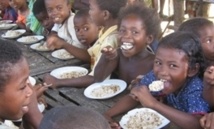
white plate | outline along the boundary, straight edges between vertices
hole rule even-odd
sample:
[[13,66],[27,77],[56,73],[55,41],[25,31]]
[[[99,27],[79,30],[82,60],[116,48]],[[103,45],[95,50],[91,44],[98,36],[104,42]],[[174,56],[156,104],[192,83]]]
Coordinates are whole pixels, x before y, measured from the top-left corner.
[[[107,99],[115,96],[125,90],[127,86],[126,82],[122,80],[116,79],[109,79],[111,80],[106,80],[102,82],[98,83],[95,83],[86,88],[84,92],[84,95],[89,98],[94,99]],[[119,86],[119,90],[118,90],[115,92],[108,94],[104,96],[99,97],[92,95],[92,92],[98,88],[104,87],[108,87],[112,85],[116,85]]]
[[38,43],[31,45],[30,48],[37,51],[51,51],[51,50],[47,48],[46,43],[44,43],[41,47],[41,44],[39,43]]
[[2,20],[1,19],[0,24],[7,23],[12,23],[14,21],[10,20]]
[[74,58],[74,56],[69,53],[64,49],[59,49],[61,50],[57,50],[53,52],[52,53],[51,55],[56,58],[63,60],[68,60]]
[[[136,108],[138,109],[134,109],[130,111],[125,115],[122,117],[119,123],[122,128],[125,129],[129,129],[126,125],[130,117],[136,115],[134,114],[139,114],[139,112],[143,112],[141,113],[148,112],[153,113],[157,115],[161,120],[161,124],[155,128],[151,128],[154,129],[159,129],[167,125],[170,121],[159,113],[151,109],[147,108]],[[151,118],[151,115],[150,116]]]
[[[19,42],[25,44],[30,44],[38,42],[42,40],[43,38],[44,40],[44,36],[36,35],[34,36],[24,36],[16,40]],[[29,40],[30,38],[34,38],[36,40]]]
[[17,24],[13,24],[4,23],[0,24],[0,29],[10,29],[14,27],[17,27]]
[[[15,30],[9,30],[0,36],[3,38],[7,38],[10,39],[17,38],[26,32],[26,30],[22,29],[19,29]],[[10,36],[12,35],[5,35],[9,32],[13,32],[11,33],[16,32],[20,32],[18,34],[14,35]]]
[[77,75],[80,76],[78,77],[83,76],[87,75],[88,71],[88,70],[82,67],[72,66],[66,66],[68,67],[63,67],[55,69],[56,70],[51,71],[50,75],[51,75],[59,79],[63,79],[62,76],[63,74],[75,72],[81,75]]
[[30,76],[29,75],[29,80],[32,86],[34,86],[36,83],[36,79]]

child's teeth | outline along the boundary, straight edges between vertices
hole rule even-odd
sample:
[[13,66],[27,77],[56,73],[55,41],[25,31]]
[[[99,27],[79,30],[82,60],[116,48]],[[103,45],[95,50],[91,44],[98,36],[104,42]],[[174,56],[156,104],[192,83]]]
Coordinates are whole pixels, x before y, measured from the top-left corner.
[[121,45],[121,49],[128,50],[132,48],[133,48],[133,44],[125,42]]

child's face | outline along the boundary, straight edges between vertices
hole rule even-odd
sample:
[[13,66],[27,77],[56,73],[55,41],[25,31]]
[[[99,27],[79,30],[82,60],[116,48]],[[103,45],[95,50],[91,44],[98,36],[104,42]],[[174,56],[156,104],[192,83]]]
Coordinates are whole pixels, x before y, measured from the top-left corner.
[[9,5],[9,1],[7,0],[1,0],[0,3],[0,10],[2,10],[2,11],[6,9]]
[[45,4],[46,6],[47,12],[49,16],[53,21],[54,23],[61,24],[69,17],[71,9],[71,7],[67,0],[45,0]]
[[203,51],[204,53],[204,57],[205,55],[206,59],[213,61],[214,61],[214,26],[207,26],[205,27],[201,30],[199,31],[200,37],[201,42]]
[[79,41],[86,46],[88,46],[88,47],[92,45],[92,43],[94,43],[98,36],[99,29],[98,28],[92,21],[89,17],[75,17],[74,20],[74,25],[76,34]]
[[9,3],[11,6],[12,7],[16,10],[18,10],[23,7],[24,4],[25,6],[27,1],[25,0],[9,0]]
[[0,112],[1,116],[0,117],[3,119],[9,119],[13,120],[20,119],[28,110],[27,104],[28,105],[30,101],[30,97],[32,93],[32,89],[30,88],[28,83],[29,69],[27,62],[25,59],[21,59],[17,64],[12,66],[10,75],[11,75],[7,83],[4,87],[3,91],[0,91]]
[[98,26],[103,26],[103,20],[104,22],[103,16],[103,12],[102,14],[103,10],[100,9],[98,5],[96,0],[89,0],[90,8],[89,12],[90,16],[94,23]]
[[144,28],[144,24],[140,18],[139,18],[135,15],[131,14],[122,19],[121,24],[119,28],[119,40],[120,46],[125,44],[129,46],[131,46],[130,47],[126,49],[122,49],[122,51],[123,55],[127,57],[131,57],[141,52],[145,49],[148,44],[150,44],[150,36],[147,35],[145,30]]
[[164,83],[164,87],[163,93],[166,94],[174,93],[180,90],[185,83],[188,76],[188,59],[186,55],[183,51],[177,49],[169,48],[165,48],[159,47],[161,48],[158,48],[154,62],[153,70],[154,70],[155,75],[158,79],[162,79],[166,80]]
[[49,18],[47,13],[45,12],[43,12],[36,15],[37,20],[42,24],[42,26],[46,29],[51,30],[54,24],[52,20]]

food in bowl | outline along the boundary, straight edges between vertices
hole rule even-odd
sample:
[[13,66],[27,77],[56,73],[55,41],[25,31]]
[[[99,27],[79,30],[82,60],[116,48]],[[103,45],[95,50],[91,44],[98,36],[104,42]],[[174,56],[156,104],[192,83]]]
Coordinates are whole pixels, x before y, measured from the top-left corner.
[[8,30],[4,35],[4,36],[9,37],[16,37],[22,34],[21,32],[14,30]]
[[87,74],[87,72],[81,71],[69,71],[71,72],[66,72],[60,75],[59,77],[60,79],[73,78],[77,78],[83,76]]
[[38,40],[36,37],[32,36],[25,36],[27,37],[23,37],[19,40],[22,42],[30,43],[33,42],[37,42]]
[[135,114],[128,116],[127,115],[128,119],[128,120],[126,124],[125,125],[126,129],[153,129],[157,128],[161,125],[163,120],[162,119],[157,113],[152,112],[148,110],[145,110],[141,111],[143,110],[135,112]]
[[6,28],[12,26],[10,24],[2,23],[1,25],[0,23],[0,28]]
[[109,85],[103,85],[99,87],[92,90],[91,95],[91,96],[96,97],[104,97],[109,96],[114,94],[120,90],[120,86],[119,85],[111,84]]
[[65,51],[59,51],[57,55],[57,57],[64,59],[72,58],[73,57],[69,52]]
[[35,48],[36,50],[45,51],[49,50],[49,49],[46,44],[46,43],[42,44],[38,44]]

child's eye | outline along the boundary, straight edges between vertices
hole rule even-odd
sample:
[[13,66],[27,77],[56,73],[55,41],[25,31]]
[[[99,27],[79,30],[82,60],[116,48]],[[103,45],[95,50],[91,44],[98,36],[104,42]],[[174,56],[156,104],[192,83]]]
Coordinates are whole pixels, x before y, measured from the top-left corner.
[[161,65],[161,63],[162,62],[158,61],[153,62],[157,65]]
[[50,13],[51,11],[52,10],[47,8],[47,12]]
[[170,68],[174,68],[178,66],[174,64],[170,64]]
[[208,44],[212,43],[212,39],[207,39],[206,42]]
[[60,7],[59,5],[56,9],[59,11],[62,9],[61,5]]
[[125,33],[125,30],[124,29],[120,29],[119,32],[121,34]]
[[80,29],[79,28],[75,28],[75,31],[78,32],[79,32]]
[[86,27],[83,28],[85,32],[86,31],[89,29]]
[[24,90],[27,86],[28,84],[27,83],[21,87],[20,90]]
[[139,33],[136,31],[132,31],[132,35],[133,33],[134,35]]

